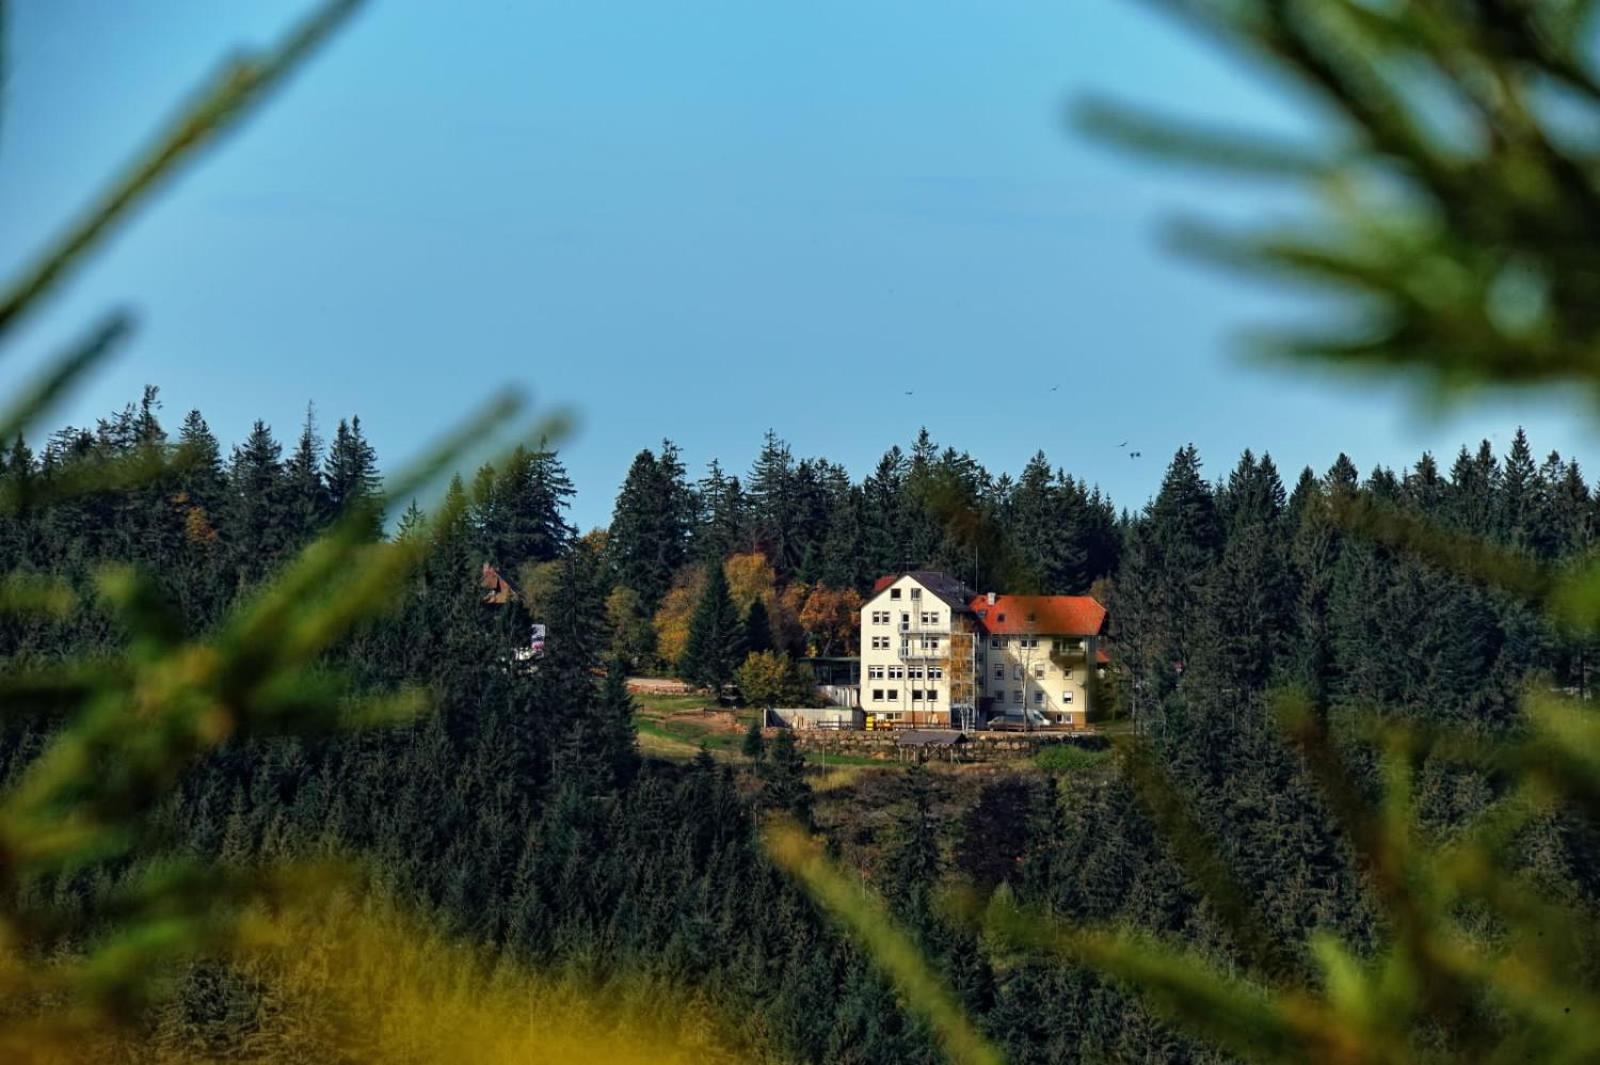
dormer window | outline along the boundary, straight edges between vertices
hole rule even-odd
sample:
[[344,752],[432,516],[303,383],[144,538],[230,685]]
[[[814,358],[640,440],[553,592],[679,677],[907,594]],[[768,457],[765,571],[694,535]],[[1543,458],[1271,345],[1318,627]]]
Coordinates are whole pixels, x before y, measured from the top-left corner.
[[997,615],[997,622],[1004,623],[1006,615],[1002,612]]

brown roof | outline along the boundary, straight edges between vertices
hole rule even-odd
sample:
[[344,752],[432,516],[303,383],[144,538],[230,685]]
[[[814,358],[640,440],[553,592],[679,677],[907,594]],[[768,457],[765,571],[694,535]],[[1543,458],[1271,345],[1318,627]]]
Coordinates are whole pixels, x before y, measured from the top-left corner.
[[482,566],[480,585],[484,590],[482,601],[487,604],[503,605],[518,597],[519,593],[514,584],[505,578],[494,566],[486,562]]
[[986,596],[977,596],[970,601],[970,609],[978,615],[980,625],[990,634],[1027,634],[1093,636],[1100,633],[1105,623],[1106,609],[1091,596],[1043,596],[997,595],[993,604],[989,603]]

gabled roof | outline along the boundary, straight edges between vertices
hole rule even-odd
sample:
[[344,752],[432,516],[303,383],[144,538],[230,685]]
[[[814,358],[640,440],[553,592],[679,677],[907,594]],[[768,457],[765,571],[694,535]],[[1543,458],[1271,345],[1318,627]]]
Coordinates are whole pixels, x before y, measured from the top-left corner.
[[961,582],[940,571],[926,570],[918,570],[880,577],[874,582],[873,597],[879,595],[891,585],[908,575],[957,612],[969,611],[968,600],[973,596],[971,590]]
[[484,562],[481,570],[480,587],[484,589],[482,600],[485,604],[503,605],[520,596],[520,592],[513,583],[502,575],[499,570],[488,562]]
[[992,605],[984,595],[971,598],[969,609],[978,614],[980,626],[990,634],[1093,636],[1102,632],[1107,610],[1091,596],[1045,596],[997,595]]

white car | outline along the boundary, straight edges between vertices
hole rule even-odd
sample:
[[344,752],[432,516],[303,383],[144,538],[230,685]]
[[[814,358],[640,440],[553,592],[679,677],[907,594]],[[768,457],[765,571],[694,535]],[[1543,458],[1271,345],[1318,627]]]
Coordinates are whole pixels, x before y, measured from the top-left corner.
[[988,729],[1002,731],[1024,731],[1048,727],[1049,721],[1037,710],[1032,708],[1016,707],[1007,707],[1002,711],[991,716],[988,722]]

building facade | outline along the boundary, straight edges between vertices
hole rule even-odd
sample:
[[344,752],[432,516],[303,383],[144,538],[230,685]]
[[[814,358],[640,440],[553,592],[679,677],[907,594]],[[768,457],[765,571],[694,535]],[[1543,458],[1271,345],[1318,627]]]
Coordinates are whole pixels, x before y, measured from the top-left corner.
[[971,661],[976,644],[970,589],[937,571],[916,571],[879,580],[861,612],[860,705],[872,725],[951,727],[951,721],[975,717],[976,701],[971,682]]
[[1021,723],[1081,727],[1087,722],[1092,674],[1103,658],[1104,608],[1089,596],[978,595],[945,573],[922,570],[881,578],[861,610],[860,707],[874,727],[974,728],[986,718],[1014,719]]
[[990,594],[974,600],[971,606],[984,637],[979,674],[980,703],[987,717],[1032,721],[1031,711],[1053,726],[1084,727],[1087,723],[1094,674],[1104,667],[1104,650],[1102,645],[1106,611],[1099,602],[1089,596],[1026,596]]

